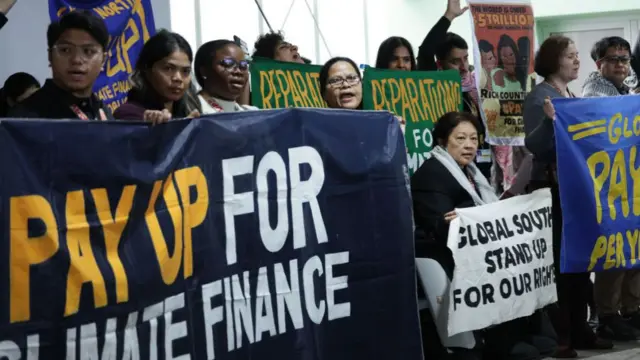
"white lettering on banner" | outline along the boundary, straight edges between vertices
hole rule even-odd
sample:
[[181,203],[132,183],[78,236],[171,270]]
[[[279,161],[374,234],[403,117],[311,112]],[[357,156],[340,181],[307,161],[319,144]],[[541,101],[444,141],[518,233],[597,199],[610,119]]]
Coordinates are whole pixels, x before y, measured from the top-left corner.
[[[246,270],[242,275],[236,275],[204,285],[202,289],[202,298],[205,328],[207,359],[216,359],[214,327],[226,321],[227,343],[227,351],[231,352],[244,346],[243,339],[247,339],[249,344],[261,341],[268,337],[273,337],[287,332],[287,318],[292,322],[294,331],[304,327],[303,313],[315,324],[322,324],[325,320],[332,321],[351,316],[351,302],[336,303],[336,291],[348,289],[348,276],[334,276],[335,266],[349,263],[349,252],[325,254],[323,259],[319,256],[313,256],[300,268],[297,260],[290,260],[287,271],[281,263],[274,264],[271,270],[266,267],[259,268],[255,277]],[[318,278],[324,278],[324,287],[326,291],[326,300],[321,300],[321,295],[316,292],[316,283]],[[255,286],[257,299],[251,301],[250,294]],[[269,276],[273,276],[274,289],[269,288]],[[253,278],[257,279],[256,284],[250,283]]]
[[[0,359],[7,360],[17,360],[24,359],[22,352],[18,344],[13,341],[9,340],[5,340],[0,343]],[[27,336],[26,360],[37,360],[39,357],[39,353],[40,343],[38,334]]]
[[[243,262],[240,271],[201,286],[201,295],[196,295],[197,288],[190,290],[190,298],[183,292],[136,311],[66,329],[66,360],[137,360],[144,359],[191,360],[191,348],[185,346],[192,330],[201,332],[203,324],[206,344],[200,351],[207,353],[206,359],[215,359],[218,352],[231,352],[261,341],[303,328],[306,324],[319,324],[351,317],[351,305],[348,295],[348,276],[344,265],[349,264],[349,251],[329,253],[320,249],[304,252],[304,260],[287,258],[287,263],[280,262],[245,270],[251,263]],[[249,236],[249,244],[241,244],[242,248],[260,246],[272,253],[283,252],[290,233],[292,240],[286,253],[306,247],[314,235],[309,227],[313,226],[317,244],[328,243],[328,236],[319,202],[317,198],[325,182],[325,172],[321,156],[314,148],[305,146],[288,149],[288,164],[277,152],[269,152],[256,163],[254,155],[222,160],[224,202],[223,207],[227,238],[226,258],[229,265],[238,263],[235,222],[237,217],[258,212],[257,216],[248,217],[245,222],[255,219],[257,231]],[[31,360],[38,359],[40,341],[45,342],[44,334],[32,334],[26,340],[0,342],[0,359],[22,359]],[[241,175],[253,180],[251,187],[256,191],[242,192],[235,185]],[[275,194],[267,181],[274,181]],[[203,311],[201,318],[192,314]]]
[[[280,154],[273,152],[268,153],[259,161],[256,177],[258,211],[261,239],[266,249],[274,253],[282,249],[289,233],[289,229],[286,196],[279,196],[290,191],[288,198],[291,205],[291,218],[293,234],[293,249],[299,249],[306,246],[306,232],[303,206],[308,203],[318,243],[326,243],[328,238],[317,197],[324,183],[325,175],[323,163],[319,153],[313,147],[303,146],[289,149],[289,184],[287,188],[286,165]],[[254,155],[222,160],[225,231],[226,229],[226,253],[228,265],[235,264],[237,260],[235,217],[254,213],[254,191],[235,193],[235,177],[253,174],[254,162]],[[270,171],[276,175],[278,216],[275,229],[271,227],[271,220],[269,216],[267,176]],[[308,165],[310,169],[309,179],[303,180],[300,170],[301,165]]]
[[541,189],[529,195],[515,197],[488,205],[456,210],[458,216],[451,224],[447,245],[451,250],[456,264],[450,294],[448,328],[449,336],[486,327],[530,315],[536,310],[557,301],[555,284],[552,239],[551,195],[549,189]]

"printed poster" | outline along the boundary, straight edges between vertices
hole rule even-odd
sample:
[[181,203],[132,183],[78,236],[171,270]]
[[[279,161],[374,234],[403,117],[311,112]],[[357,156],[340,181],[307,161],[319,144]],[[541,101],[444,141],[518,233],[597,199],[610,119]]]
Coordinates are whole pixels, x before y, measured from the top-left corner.
[[529,0],[510,0],[506,1],[486,0],[468,0],[472,17],[472,29],[476,64],[480,64],[475,72],[479,91],[483,118],[487,128],[487,141],[493,145],[523,146],[524,142],[523,103],[527,94],[535,84],[534,61],[535,37],[533,9]]

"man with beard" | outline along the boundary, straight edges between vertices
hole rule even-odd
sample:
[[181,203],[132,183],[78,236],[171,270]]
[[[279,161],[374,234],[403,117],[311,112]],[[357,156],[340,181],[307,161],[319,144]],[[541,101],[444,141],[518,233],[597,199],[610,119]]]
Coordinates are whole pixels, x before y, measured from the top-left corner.
[[10,111],[9,116],[15,118],[33,118],[66,119],[78,118],[84,120],[113,120],[110,110],[93,94],[93,86],[106,61],[106,50],[109,40],[108,31],[102,19],[88,11],[73,11],[61,17],[58,22],[50,24],[47,31],[48,55],[50,66],[52,70],[52,78],[47,80],[42,88],[20,105]]

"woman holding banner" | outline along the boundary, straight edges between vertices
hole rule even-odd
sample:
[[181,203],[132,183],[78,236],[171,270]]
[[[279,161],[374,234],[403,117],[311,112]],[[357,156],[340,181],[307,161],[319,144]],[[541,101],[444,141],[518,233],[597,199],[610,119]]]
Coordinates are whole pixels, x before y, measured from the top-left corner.
[[142,50],[131,78],[132,87],[128,94],[127,102],[118,108],[114,114],[115,118],[121,120],[143,120],[155,123],[165,122],[173,118],[198,117],[200,113],[199,105],[190,99],[188,92],[191,86],[191,75],[192,51],[187,41],[178,34],[162,30],[148,40]]
[[239,100],[244,93],[249,79],[249,65],[244,51],[234,42],[227,40],[214,40],[206,43],[199,48],[196,54],[194,67],[196,80],[203,89],[198,96],[204,115],[221,112],[232,112],[252,110],[258,110],[252,106],[239,104]]
[[[447,246],[450,222],[456,217],[455,209],[479,206],[499,201],[493,188],[474,163],[477,152],[481,127],[477,117],[468,113],[450,112],[440,118],[434,128],[433,135],[437,145],[432,151],[433,157],[425,161],[410,180],[414,207],[414,217],[417,230],[423,232],[427,239],[426,243],[416,245],[416,251],[422,257],[432,258],[440,263],[449,279],[453,278],[455,263],[451,252]],[[511,321],[479,332],[475,335],[482,337],[485,345],[483,351],[485,358],[496,359],[512,359],[529,358],[550,353],[555,347],[555,343],[551,338],[537,335],[541,333],[539,323],[526,318]],[[433,351],[433,346],[426,345],[426,352]]]
[[534,87],[525,99],[523,114],[526,135],[525,145],[534,155],[530,186],[531,190],[547,187],[551,187],[553,222],[553,248],[556,267],[556,283],[558,295],[558,306],[549,309],[559,340],[559,348],[554,358],[574,358],[578,356],[574,349],[609,349],[613,347],[613,343],[598,338],[587,324],[587,305],[588,293],[591,289],[589,273],[561,274],[559,270],[562,230],[562,215],[556,169],[556,160],[555,139],[553,123],[556,115],[550,98],[575,97],[568,88],[568,84],[577,78],[580,65],[577,49],[572,40],[564,36],[552,36],[544,41],[535,57],[535,73],[544,78],[544,82]]

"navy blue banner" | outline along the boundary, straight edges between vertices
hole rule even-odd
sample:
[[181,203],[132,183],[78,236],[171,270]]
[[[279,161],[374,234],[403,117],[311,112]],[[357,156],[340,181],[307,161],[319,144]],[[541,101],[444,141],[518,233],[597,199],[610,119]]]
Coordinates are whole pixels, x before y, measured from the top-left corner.
[[287,360],[422,359],[417,306],[411,202],[407,182],[406,153],[400,130],[390,113],[291,109],[216,115],[193,120],[180,120],[154,127],[141,123],[62,121],[1,121],[0,131],[0,211],[2,234],[0,242],[0,288],[6,289],[0,297],[0,358],[21,359],[272,359]]
[[155,34],[155,26],[152,8],[150,0],[48,0],[50,17],[52,21],[56,21],[67,12],[77,9],[87,9],[91,10],[104,20],[111,38],[107,51],[108,57],[104,68],[97,80],[94,87],[95,94],[113,111],[120,105],[126,102],[126,97],[130,87],[128,79],[132,72],[145,42]]

